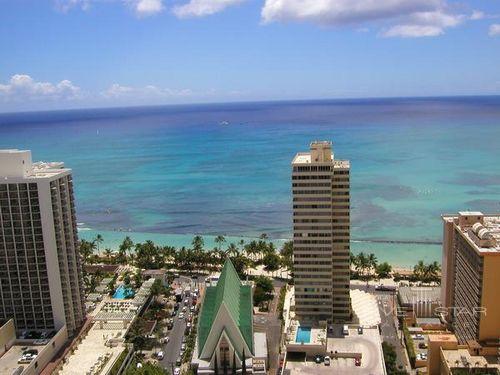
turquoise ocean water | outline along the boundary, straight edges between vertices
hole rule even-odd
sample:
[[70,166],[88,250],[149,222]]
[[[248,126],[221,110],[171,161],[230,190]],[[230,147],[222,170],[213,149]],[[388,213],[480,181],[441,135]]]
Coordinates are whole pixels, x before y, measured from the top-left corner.
[[[278,242],[291,234],[290,163],[296,151],[307,151],[309,142],[316,139],[333,140],[335,157],[351,160],[353,250],[375,252],[379,258],[402,266],[414,264],[419,259],[440,260],[441,230],[440,215],[467,209],[500,212],[500,97],[394,99],[251,103],[67,111],[34,113],[0,114],[0,148],[31,148],[35,160],[60,160],[73,169],[80,235],[88,239],[102,231],[107,246],[115,246],[127,234],[140,241],[150,238],[158,242],[175,246],[188,245],[194,234],[204,234],[208,246],[212,246],[214,234],[225,234],[236,242],[240,237],[253,238],[264,232]],[[375,241],[401,241],[409,243],[370,242]]]

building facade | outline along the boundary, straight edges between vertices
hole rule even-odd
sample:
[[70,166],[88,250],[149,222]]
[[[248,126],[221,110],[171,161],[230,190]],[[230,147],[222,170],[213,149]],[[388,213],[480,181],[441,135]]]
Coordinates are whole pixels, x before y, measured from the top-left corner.
[[500,214],[492,215],[484,215],[480,212],[461,212],[456,216],[443,216],[444,227],[441,298],[446,316],[452,326],[458,341],[462,344],[473,341],[484,343],[493,342],[498,342],[500,331],[500,304],[498,300],[498,289],[500,282]]
[[85,317],[85,310],[82,271],[77,245],[77,235],[71,170],[64,168],[63,163],[32,163],[30,151],[10,150],[0,150],[0,320],[14,319],[17,330],[59,329],[65,325],[70,336],[83,324]]
[[292,162],[293,222],[293,249],[295,296],[295,313],[299,319],[317,321],[342,322],[350,319],[351,307],[349,291],[350,271],[350,161],[334,159],[331,142],[320,141],[311,143],[309,152],[297,153]]

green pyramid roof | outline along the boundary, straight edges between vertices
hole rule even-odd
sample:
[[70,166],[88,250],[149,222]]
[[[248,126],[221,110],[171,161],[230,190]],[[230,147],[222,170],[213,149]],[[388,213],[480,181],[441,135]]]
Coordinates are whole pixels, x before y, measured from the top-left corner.
[[[253,344],[252,296],[251,293],[251,286],[242,284],[232,262],[228,258],[224,265],[220,276],[216,286],[207,287],[200,315],[198,329],[198,353],[202,352],[215,319],[220,308],[223,302],[237,326],[249,349],[254,353]],[[243,348],[235,348],[240,355]]]

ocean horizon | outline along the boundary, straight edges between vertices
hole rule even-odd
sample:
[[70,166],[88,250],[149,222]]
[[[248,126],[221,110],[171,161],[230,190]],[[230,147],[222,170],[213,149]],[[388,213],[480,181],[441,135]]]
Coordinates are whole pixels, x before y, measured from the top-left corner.
[[352,250],[374,252],[381,261],[386,260],[397,266],[410,266],[420,259],[427,261],[441,260],[441,214],[468,210],[479,210],[487,213],[500,212],[500,175],[498,167],[500,149],[492,140],[500,137],[500,96],[479,97],[351,99],[184,105],[123,108],[109,108],[0,114],[0,148],[32,149],[33,160],[62,161],[73,170],[78,217],[80,238],[89,238],[100,231],[111,248],[127,233],[142,241],[147,236],[159,243],[186,247],[194,234],[203,234],[210,245],[214,235],[223,234],[232,238],[256,238],[263,232],[276,242],[291,238],[291,161],[296,152],[307,151],[311,141],[321,139],[333,141],[335,158],[351,160],[351,188]]

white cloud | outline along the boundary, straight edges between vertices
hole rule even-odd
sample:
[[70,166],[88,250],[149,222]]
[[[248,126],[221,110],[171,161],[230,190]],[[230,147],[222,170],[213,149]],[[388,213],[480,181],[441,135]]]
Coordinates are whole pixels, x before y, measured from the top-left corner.
[[489,35],[492,36],[500,36],[500,24],[491,24],[489,28]]
[[0,84],[0,99],[7,101],[28,101],[51,100],[73,100],[81,97],[81,89],[68,80],[63,80],[57,83],[43,82],[38,82],[28,75],[22,74],[16,74],[11,77],[7,84]]
[[481,11],[476,10],[475,9],[470,17],[471,20],[480,20],[486,17],[485,13]]
[[141,100],[160,99],[175,98],[188,97],[193,94],[191,90],[185,89],[176,90],[167,88],[160,88],[153,85],[149,85],[142,87],[137,87],[125,86],[115,83],[106,90],[101,93],[102,96],[109,99],[136,99]]
[[151,16],[159,13],[164,10],[163,0],[124,0],[130,5],[137,16],[142,17]]
[[464,22],[467,18],[466,16],[458,14],[450,14],[440,10],[429,12],[418,12],[413,14],[408,17],[405,23],[396,25],[381,33],[381,35],[385,37],[403,37],[407,38],[426,37],[431,37],[441,35],[444,33],[446,28],[455,27]]
[[222,11],[228,7],[238,4],[245,0],[189,0],[189,2],[181,5],[174,6],[172,10],[175,15],[179,18],[201,17],[211,15]]
[[263,8],[261,12],[262,20],[266,23],[277,21],[304,21],[324,25],[334,26],[339,25],[361,23],[371,21],[382,20],[404,16],[412,14],[416,12],[431,11],[439,7],[443,1],[439,0],[324,0],[266,0]]
[[79,8],[85,11],[89,9],[91,0],[55,0],[55,5],[56,9],[64,13],[65,13],[74,8]]

